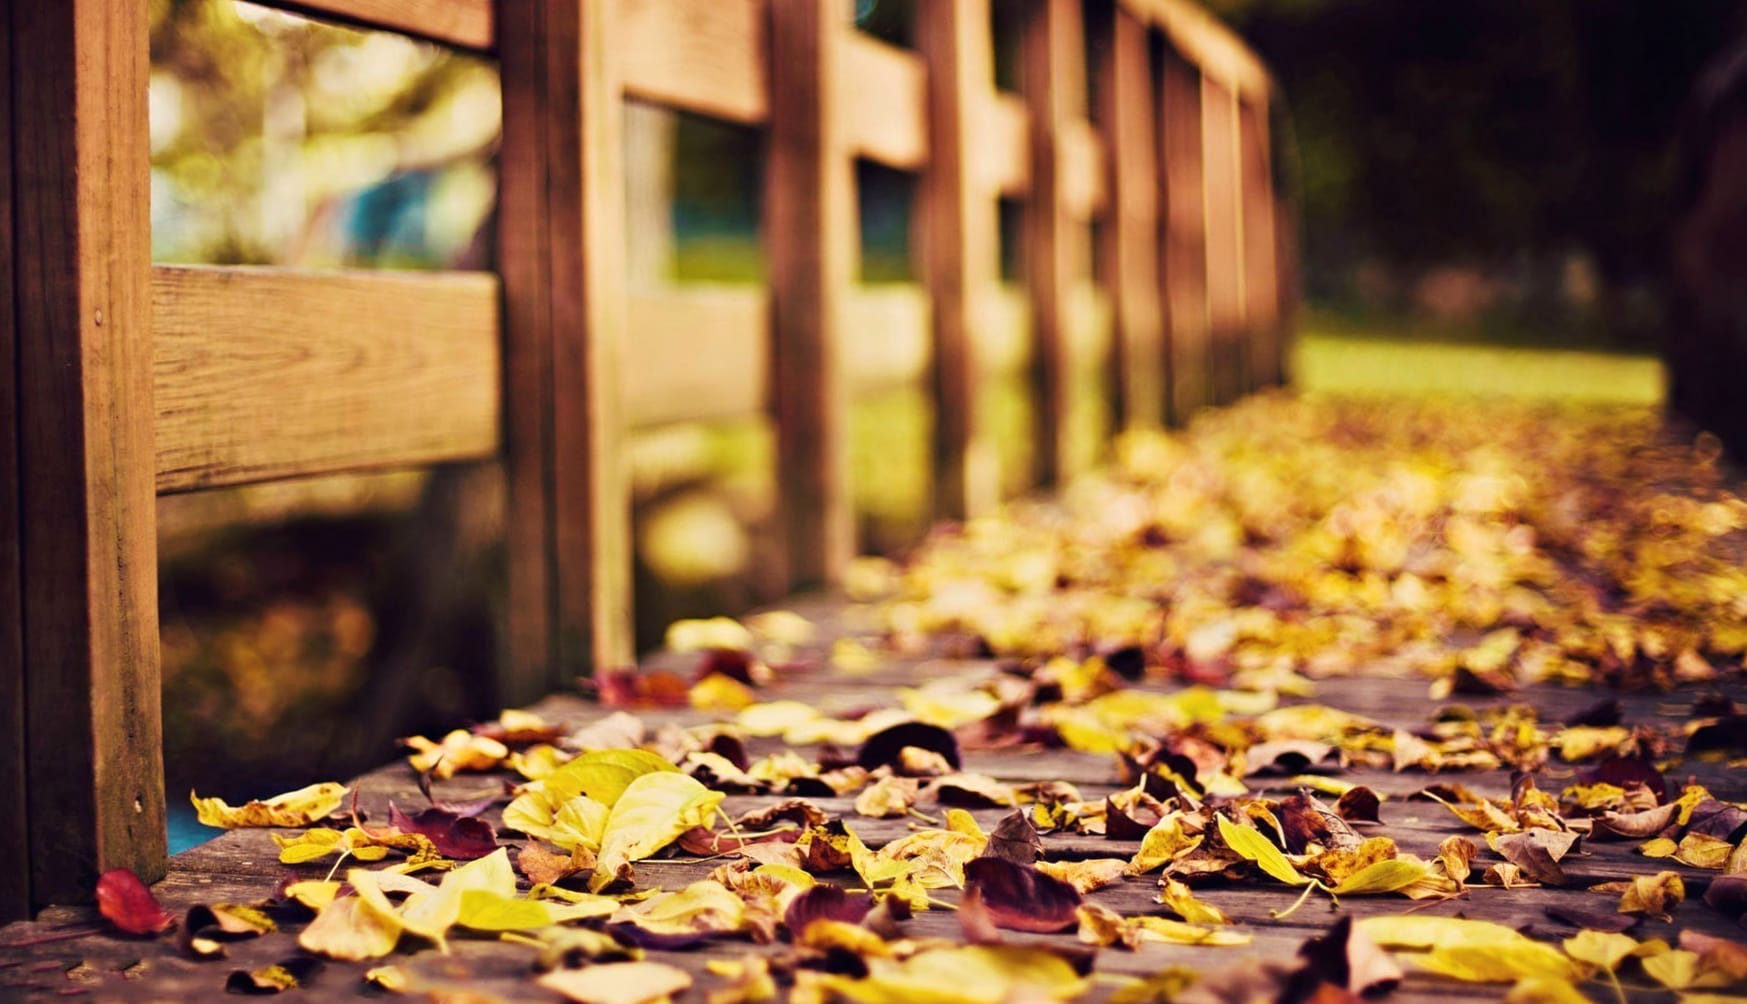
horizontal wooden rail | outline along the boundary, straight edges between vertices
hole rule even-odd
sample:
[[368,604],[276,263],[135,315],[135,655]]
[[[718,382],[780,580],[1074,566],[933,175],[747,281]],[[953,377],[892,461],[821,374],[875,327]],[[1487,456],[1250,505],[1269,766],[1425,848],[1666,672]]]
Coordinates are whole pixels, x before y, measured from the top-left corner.
[[500,448],[500,373],[497,278],[487,273],[318,273],[268,269],[158,266],[152,270],[157,489],[161,493],[379,466],[424,464],[488,456]]
[[491,52],[495,45],[495,0],[254,0],[262,5],[318,18],[334,20],[359,28],[390,31],[473,51]]
[[764,0],[617,0],[615,54],[620,64],[626,94],[682,110],[743,123],[763,122],[769,114],[769,72],[766,57],[766,13]]
[[920,169],[928,159],[926,108],[927,75],[919,56],[852,30],[843,46],[836,85],[850,136],[849,151],[893,167],[910,170]]

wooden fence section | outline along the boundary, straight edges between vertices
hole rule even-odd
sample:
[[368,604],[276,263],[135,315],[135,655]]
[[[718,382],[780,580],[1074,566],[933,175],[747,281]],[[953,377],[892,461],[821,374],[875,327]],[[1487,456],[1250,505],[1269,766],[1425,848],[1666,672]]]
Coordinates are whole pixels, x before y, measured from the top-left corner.
[[[1066,447],[1075,373],[1097,370],[1127,427],[1158,424],[1282,378],[1282,327],[1293,291],[1292,233],[1271,183],[1269,78],[1244,46],[1188,0],[1007,0],[1022,24],[1017,94],[996,89],[992,0],[932,0],[918,5],[915,51],[860,35],[843,4],[792,0],[268,0],[272,6],[496,55],[505,103],[496,274],[402,274],[150,266],[145,103],[147,43],[144,7],[129,0],[29,0],[7,6],[0,52],[0,382],[0,475],[17,488],[0,499],[0,918],[48,901],[87,897],[98,870],[127,865],[151,879],[164,867],[153,494],[358,469],[504,456],[509,482],[509,596],[501,697],[523,703],[590,668],[632,661],[627,430],[674,421],[768,414],[776,425],[787,582],[830,585],[853,553],[844,417],[853,396],[920,381],[932,388],[938,512],[971,515],[995,503],[995,449],[976,404],[991,375],[1031,368],[1041,484],[1071,478],[1077,461]],[[624,276],[623,106],[628,98],[762,128],[767,142],[764,217],[769,286],[682,285],[629,293]],[[918,180],[916,284],[859,285],[855,160],[911,172]],[[1003,284],[999,202],[1019,204],[1022,286]]]

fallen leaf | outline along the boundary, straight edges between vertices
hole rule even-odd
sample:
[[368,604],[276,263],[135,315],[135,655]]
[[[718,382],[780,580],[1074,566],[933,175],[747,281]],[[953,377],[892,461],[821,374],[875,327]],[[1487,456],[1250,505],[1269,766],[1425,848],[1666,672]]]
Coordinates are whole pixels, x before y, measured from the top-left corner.
[[278,964],[249,970],[238,970],[231,972],[227,978],[225,986],[227,992],[252,995],[278,994],[288,990],[299,989],[315,972],[320,966],[319,960],[308,958],[294,958],[284,960]]
[[891,726],[869,736],[862,745],[856,757],[856,764],[869,771],[881,766],[898,766],[904,749],[913,748],[937,754],[954,772],[962,766],[957,742],[952,733],[940,727],[917,721],[911,721]]
[[673,995],[692,987],[692,978],[685,971],[673,966],[654,962],[639,961],[599,964],[580,969],[557,970],[537,977],[535,983],[577,1004],[657,1004],[670,1000]]
[[418,815],[409,817],[389,801],[389,816],[391,825],[406,833],[417,833],[429,839],[440,855],[457,860],[472,860],[486,856],[499,847],[493,829],[487,822],[476,817],[459,815],[451,811],[434,807],[421,811]]
[[617,879],[631,862],[645,858],[671,843],[687,830],[704,825],[711,819],[724,797],[723,793],[710,790],[691,777],[677,772],[652,772],[637,777],[626,786],[622,795],[613,802],[604,827],[596,869],[589,882],[590,891],[598,892]]
[[1000,858],[981,857],[964,864],[966,887],[976,887],[990,918],[997,926],[1012,930],[1051,934],[1076,924],[1076,911],[1082,901],[1081,895],[1072,885],[1033,868]]
[[1355,929],[1350,915],[1344,915],[1322,936],[1308,940],[1298,950],[1308,969],[1317,979],[1362,997],[1388,993],[1401,982],[1404,973],[1391,955],[1362,932]]
[[1000,858],[1022,865],[1030,865],[1037,862],[1043,853],[1043,846],[1037,830],[1024,810],[1016,809],[1004,818],[989,835],[988,845],[983,853],[987,856]]
[[1122,881],[1129,872],[1129,862],[1119,858],[1095,858],[1054,862],[1039,860],[1033,866],[1045,873],[1070,884],[1081,893],[1085,894]]
[[1566,876],[1559,863],[1576,842],[1578,835],[1570,832],[1534,828],[1516,833],[1488,834],[1488,841],[1498,853],[1517,866],[1532,880],[1550,886],[1566,885]]
[[359,896],[347,896],[335,899],[320,909],[316,917],[298,936],[299,946],[313,953],[347,961],[358,961],[383,957],[392,952],[398,942],[403,926],[390,911],[384,912],[380,905],[367,902]]
[[302,827],[326,817],[343,803],[348,790],[344,785],[330,782],[311,785],[264,800],[253,800],[240,807],[232,807],[219,798],[202,798],[191,791],[190,798],[200,823],[207,826],[228,829],[248,827]]
[[1041,948],[1000,945],[941,948],[922,951],[905,959],[869,958],[865,978],[825,975],[821,981],[830,991],[858,1004],[1002,1004],[1021,992],[1033,1000],[1071,1000],[1084,992],[1088,984],[1061,956]]
[[123,932],[136,935],[154,935],[168,930],[176,924],[176,918],[163,908],[151,891],[131,869],[119,868],[105,872],[99,877],[95,892],[100,913]]
[[1222,815],[1218,817],[1218,828],[1221,838],[1231,850],[1246,859],[1256,863],[1262,871],[1281,882],[1290,885],[1304,885],[1309,881],[1294,867],[1281,850],[1256,829],[1232,823]]

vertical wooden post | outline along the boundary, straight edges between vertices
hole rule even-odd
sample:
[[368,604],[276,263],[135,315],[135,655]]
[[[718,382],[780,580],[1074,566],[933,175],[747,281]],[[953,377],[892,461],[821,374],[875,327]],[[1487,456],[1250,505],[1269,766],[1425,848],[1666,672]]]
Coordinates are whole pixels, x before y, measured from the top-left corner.
[[770,0],[770,104],[764,226],[770,267],[774,406],[786,578],[792,588],[837,582],[854,551],[853,523],[847,487],[847,452],[844,445],[846,400],[838,344],[843,297],[854,275],[857,244],[852,166],[838,113],[836,63],[847,7],[810,0]]
[[999,279],[997,197],[976,172],[971,137],[993,94],[993,52],[989,0],[936,0],[917,7],[917,38],[928,73],[929,159],[922,176],[922,266],[931,301],[935,366],[934,472],[936,516],[960,519],[984,513],[995,506],[999,488],[996,453],[977,428],[979,372],[975,349],[979,299],[990,294]]
[[1125,428],[1156,427],[1164,417],[1165,381],[1164,333],[1159,278],[1159,185],[1155,158],[1154,107],[1147,25],[1119,3],[1113,12],[1103,49],[1100,117],[1111,182],[1111,217],[1104,231],[1115,326],[1119,378],[1117,382],[1118,414]]
[[1242,214],[1246,320],[1252,388],[1279,385],[1283,379],[1283,335],[1281,323],[1274,189],[1272,176],[1267,97],[1253,95],[1240,102],[1239,115],[1242,186]]
[[619,395],[624,317],[622,102],[610,37],[612,5],[584,0],[530,0],[498,7],[505,101],[503,204],[499,225],[505,300],[508,453],[512,513],[510,551],[511,655],[503,690],[509,703],[527,701],[578,673],[632,662],[629,493]]
[[1212,77],[1202,75],[1203,176],[1206,220],[1207,291],[1213,362],[1213,397],[1216,404],[1228,404],[1248,389],[1247,358],[1244,342],[1246,304],[1237,98],[1234,92]]
[[1076,275],[1074,222],[1064,198],[1060,143],[1067,124],[1083,118],[1086,103],[1081,13],[1077,0],[1028,0],[1021,41],[1022,93],[1029,116],[1030,188],[1026,201],[1023,257],[1034,342],[1033,370],[1037,411],[1038,480],[1046,486],[1064,481],[1072,472],[1065,469],[1070,453],[1067,441],[1071,369],[1068,307]]
[[1206,207],[1203,195],[1203,179],[1200,75],[1197,69],[1168,47],[1162,49],[1159,82],[1159,181],[1165,210],[1161,260],[1167,331],[1170,421],[1180,424],[1211,401],[1209,328],[1207,294]]
[[20,519],[0,532],[21,537],[24,705],[31,900],[39,903],[89,899],[100,870],[130,866],[149,882],[165,872],[165,834],[157,615],[150,277],[149,156],[147,125],[148,27],[145,5],[117,0],[9,4],[9,37],[13,52],[30,58],[12,60],[13,320],[16,341]]
[[0,39],[0,924],[27,916],[30,904],[26,785],[25,696],[19,580],[21,539],[19,507],[17,344],[14,331],[13,230],[11,63],[12,29],[7,15],[0,15],[5,37]]

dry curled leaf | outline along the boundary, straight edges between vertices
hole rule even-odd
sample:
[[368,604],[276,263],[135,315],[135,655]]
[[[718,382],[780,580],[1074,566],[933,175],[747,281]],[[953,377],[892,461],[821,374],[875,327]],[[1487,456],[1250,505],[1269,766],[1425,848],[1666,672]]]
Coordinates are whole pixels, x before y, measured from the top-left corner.
[[108,871],[99,877],[95,892],[100,913],[120,930],[134,935],[154,935],[168,930],[176,924],[175,917],[163,908],[151,891],[131,869],[121,868]]

